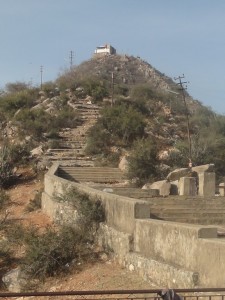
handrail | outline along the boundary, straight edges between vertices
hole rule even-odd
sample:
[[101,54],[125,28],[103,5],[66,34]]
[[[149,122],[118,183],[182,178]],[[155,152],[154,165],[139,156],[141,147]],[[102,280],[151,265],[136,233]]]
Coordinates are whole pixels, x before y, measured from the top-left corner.
[[[145,290],[101,290],[79,291],[68,291],[46,292],[24,292],[20,293],[10,292],[6,292],[0,293],[0,298],[15,297],[29,297],[33,296],[34,297],[55,296],[84,296],[105,295],[122,295],[126,294],[131,295],[137,294],[135,295],[142,294],[156,294],[163,289],[147,289]],[[203,293],[224,292],[225,294],[225,288],[199,288],[197,289],[174,289],[175,292],[179,294],[186,293]],[[153,298],[160,298],[158,295]],[[201,295],[202,298],[205,295]],[[147,298],[149,297],[145,297],[145,299]],[[210,297],[212,296],[211,294]]]

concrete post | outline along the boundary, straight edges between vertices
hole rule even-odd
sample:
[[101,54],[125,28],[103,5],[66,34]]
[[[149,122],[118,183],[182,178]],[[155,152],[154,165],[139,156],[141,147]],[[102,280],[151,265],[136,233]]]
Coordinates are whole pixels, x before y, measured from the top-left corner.
[[179,193],[180,195],[191,196],[196,196],[197,192],[196,182],[196,178],[192,177],[181,177],[179,181]]
[[225,183],[220,183],[219,186],[219,192],[220,196],[225,196]]
[[215,196],[215,173],[213,172],[202,172],[198,174],[199,178],[199,195],[202,196]]

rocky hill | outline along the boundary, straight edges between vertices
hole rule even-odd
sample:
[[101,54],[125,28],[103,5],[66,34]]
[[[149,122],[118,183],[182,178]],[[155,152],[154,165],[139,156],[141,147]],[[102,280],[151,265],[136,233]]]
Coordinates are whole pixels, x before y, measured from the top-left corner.
[[[69,71],[66,76],[75,78],[78,80],[82,80],[83,78],[90,77],[96,78],[100,80],[105,80],[110,83],[112,83],[112,75],[113,73],[114,85],[122,85],[130,88],[136,85],[141,85],[146,84],[154,89],[163,93],[167,94],[171,92],[180,93],[179,87],[175,81],[171,78],[162,73],[156,69],[149,63],[139,57],[130,56],[126,55],[118,55],[97,56],[90,59],[73,68],[70,73]],[[187,92],[185,92],[188,104],[190,109],[194,110],[200,106],[199,102],[194,100]]]
[[[160,158],[168,154],[168,150],[176,148],[179,142],[187,142],[187,114],[190,120],[190,131],[192,138],[193,155],[197,156],[196,163],[201,164],[211,162],[211,157],[215,158],[215,149],[212,150],[212,141],[218,139],[220,146],[224,136],[223,126],[224,120],[223,116],[218,116],[195,100],[185,91],[185,97],[188,108],[187,112],[180,88],[172,79],[157,70],[147,62],[138,57],[118,55],[111,55],[94,57],[69,70],[60,75],[55,82],[43,83],[43,91],[23,85],[14,84],[16,92],[9,91],[1,96],[0,107],[0,123],[2,138],[0,142],[9,141],[15,143],[25,143],[34,148],[38,146],[42,147],[40,154],[44,154],[44,159],[48,161],[58,160],[78,161],[78,155],[80,162],[85,159],[85,149],[88,132],[102,113],[102,108],[109,106],[113,99],[115,104],[122,102],[129,107],[131,106],[140,113],[146,124],[144,131],[146,135],[157,141]],[[112,152],[120,146],[111,141]],[[221,164],[223,154],[220,151],[218,165]],[[88,159],[88,165],[94,165],[93,158]],[[53,133],[57,131],[58,137],[54,137]],[[218,147],[216,142],[213,147]],[[140,111],[144,108],[145,112]]]

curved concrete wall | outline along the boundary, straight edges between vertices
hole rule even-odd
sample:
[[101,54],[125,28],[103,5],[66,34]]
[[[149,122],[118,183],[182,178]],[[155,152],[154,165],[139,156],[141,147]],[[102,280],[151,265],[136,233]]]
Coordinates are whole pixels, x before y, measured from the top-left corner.
[[90,195],[93,200],[97,198],[103,202],[106,215],[106,222],[100,227],[99,234],[99,243],[107,247],[112,249],[119,262],[131,270],[137,270],[144,279],[150,280],[161,286],[167,286],[173,288],[216,287],[220,287],[224,285],[225,279],[225,241],[217,238],[217,228],[212,226],[203,226],[161,221],[150,219],[150,208],[148,203],[142,200],[127,198],[93,189],[85,185],[68,181],[57,176],[58,165],[55,163],[45,176],[45,188],[42,197],[42,207],[43,211],[56,221],[68,222],[76,218],[76,213],[69,208],[67,204],[56,201],[56,195],[61,195],[71,186],[77,187],[77,189]]

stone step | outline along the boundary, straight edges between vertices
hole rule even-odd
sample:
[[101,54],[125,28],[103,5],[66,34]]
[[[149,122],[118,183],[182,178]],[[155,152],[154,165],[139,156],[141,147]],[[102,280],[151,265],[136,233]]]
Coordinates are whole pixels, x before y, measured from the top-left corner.
[[101,182],[118,182],[122,180],[123,180],[123,173],[117,168],[103,168],[99,167],[85,168],[86,167],[79,168],[65,167],[61,168],[61,166],[58,170],[58,176],[60,176],[66,179],[74,180],[78,181],[82,181]]
[[72,160],[86,160],[86,157],[81,155],[77,156],[73,156],[67,157],[69,156],[65,156],[59,157],[61,156],[56,156],[48,157],[53,161],[57,161],[58,159],[61,163],[61,161]]
[[95,189],[104,190],[108,189],[111,190],[110,193],[137,199],[144,199],[145,197],[156,196],[158,195],[158,190],[148,190],[133,188],[118,187],[102,186],[95,186]]
[[211,218],[207,217],[198,217],[200,216],[195,217],[191,217],[189,218],[181,216],[182,217],[171,217],[173,216],[160,218],[159,217],[151,216],[152,219],[157,219],[171,222],[186,223],[190,224],[209,225],[225,225],[225,220],[224,216],[215,217]]
[[161,218],[164,217],[171,217],[169,216],[176,217],[181,217],[179,216],[186,217],[196,217],[201,216],[210,217],[224,215],[225,217],[225,210],[218,209],[218,210],[215,209],[214,211],[206,210],[205,211],[199,210],[200,211],[194,210],[189,209],[191,210],[184,209],[181,211],[175,209],[170,211],[164,210],[166,211],[162,210],[161,212],[150,209],[151,214],[152,214]]
[[185,204],[186,205],[206,205],[206,204],[211,205],[213,205],[211,206],[219,204],[217,203],[224,204],[225,207],[225,197],[218,197],[210,198],[201,197],[189,198],[187,199],[180,196],[180,198],[169,198],[171,197],[165,198],[161,198],[163,197],[157,198],[146,198],[146,202],[147,201],[151,204],[156,206],[159,205],[162,207],[165,206],[177,205],[177,206]]

